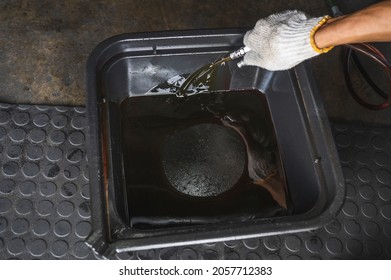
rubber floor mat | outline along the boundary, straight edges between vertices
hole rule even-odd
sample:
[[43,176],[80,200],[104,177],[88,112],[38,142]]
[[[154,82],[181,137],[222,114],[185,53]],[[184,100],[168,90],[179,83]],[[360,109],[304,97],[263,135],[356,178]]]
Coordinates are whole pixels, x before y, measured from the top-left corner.
[[76,259],[93,258],[93,254],[83,241],[91,231],[90,219],[89,192],[87,168],[87,161],[85,149],[85,131],[86,121],[83,108],[36,106],[21,106],[0,104],[0,158],[1,162],[0,183],[0,259],[14,258],[21,259],[51,259],[55,258],[70,259]]
[[[91,229],[86,149],[85,145],[86,129],[85,108],[78,107],[31,106],[0,104],[0,259],[92,259],[99,258],[83,243]],[[333,131],[344,173],[347,189],[344,206],[336,219],[324,227],[316,231],[287,235],[177,247],[117,254],[114,258],[121,259],[391,259],[391,130],[387,128],[374,128],[348,124],[333,124]]]

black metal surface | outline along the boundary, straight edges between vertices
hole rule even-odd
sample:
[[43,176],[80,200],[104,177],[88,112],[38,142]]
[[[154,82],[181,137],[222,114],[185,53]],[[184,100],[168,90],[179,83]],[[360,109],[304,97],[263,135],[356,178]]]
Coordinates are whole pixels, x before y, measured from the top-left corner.
[[[85,135],[84,108],[76,108],[37,106],[21,106],[0,104],[0,153],[1,157],[0,188],[0,259],[93,259],[97,257],[85,246],[84,241],[91,228],[88,208],[89,194],[85,157],[68,157],[76,148],[85,156]],[[335,124],[332,128],[344,173],[347,191],[343,208],[335,220],[317,231],[242,240],[176,247],[116,254],[113,258],[118,259],[332,259],[391,259],[391,134],[389,128],[379,128],[348,124]],[[45,166],[55,164],[59,167],[59,172],[47,172]]]

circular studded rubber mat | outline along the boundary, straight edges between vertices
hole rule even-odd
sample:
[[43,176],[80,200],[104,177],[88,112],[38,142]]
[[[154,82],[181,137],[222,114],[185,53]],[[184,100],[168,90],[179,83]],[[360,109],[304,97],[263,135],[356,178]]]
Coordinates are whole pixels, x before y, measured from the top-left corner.
[[85,147],[85,133],[86,121],[84,108],[56,107],[42,106],[20,106],[0,104],[0,259],[51,259],[55,258],[70,259],[92,258],[93,254],[85,244],[84,240],[91,231],[87,161]]
[[[99,258],[84,244],[84,240],[91,231],[89,195],[85,141],[86,133],[86,121],[84,108],[42,106],[23,106],[0,104],[0,259],[90,259]],[[324,227],[315,231],[296,234],[177,247],[117,254],[115,259],[391,259],[391,130],[387,128],[375,128],[344,124],[333,124],[333,131],[345,178],[347,190],[345,203],[337,218]]]

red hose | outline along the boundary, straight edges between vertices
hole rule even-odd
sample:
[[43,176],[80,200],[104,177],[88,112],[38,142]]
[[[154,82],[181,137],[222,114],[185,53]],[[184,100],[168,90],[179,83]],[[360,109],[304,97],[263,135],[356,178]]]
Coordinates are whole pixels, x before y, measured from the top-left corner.
[[[377,49],[373,46],[369,44],[361,43],[363,44],[346,44],[345,47],[346,47],[344,69],[344,75],[347,86],[349,91],[351,95],[359,104],[368,109],[373,110],[383,110],[387,108],[391,105],[391,65],[388,61],[386,57]],[[359,71],[366,81],[374,90],[378,95],[384,99],[384,102],[379,104],[372,104],[367,102],[360,97],[356,92],[353,87],[350,75],[351,72],[352,58],[355,63]],[[360,53],[366,55],[374,61],[382,66],[387,75],[387,79],[389,83],[389,88],[390,92],[388,94],[381,90],[372,80],[366,70],[362,66],[357,58],[356,53]]]

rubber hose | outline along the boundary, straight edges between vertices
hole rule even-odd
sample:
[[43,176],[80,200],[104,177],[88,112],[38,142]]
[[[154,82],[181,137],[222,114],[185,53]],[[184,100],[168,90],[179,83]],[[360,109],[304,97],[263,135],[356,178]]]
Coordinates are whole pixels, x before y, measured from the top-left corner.
[[[365,43],[359,44],[348,44],[344,45],[345,49],[344,60],[345,60],[344,67],[344,77],[349,91],[354,100],[364,107],[371,110],[383,110],[387,108],[391,105],[391,65],[388,61],[386,57],[377,49],[373,46]],[[385,102],[378,104],[371,104],[362,99],[356,92],[352,84],[351,77],[351,68],[352,62],[354,62],[362,76],[365,80],[379,96],[383,98]],[[361,64],[356,54],[356,53],[360,53],[366,55],[381,66],[382,66],[386,74],[389,85],[389,92],[388,94],[379,88],[373,80],[371,79],[369,74]]]

